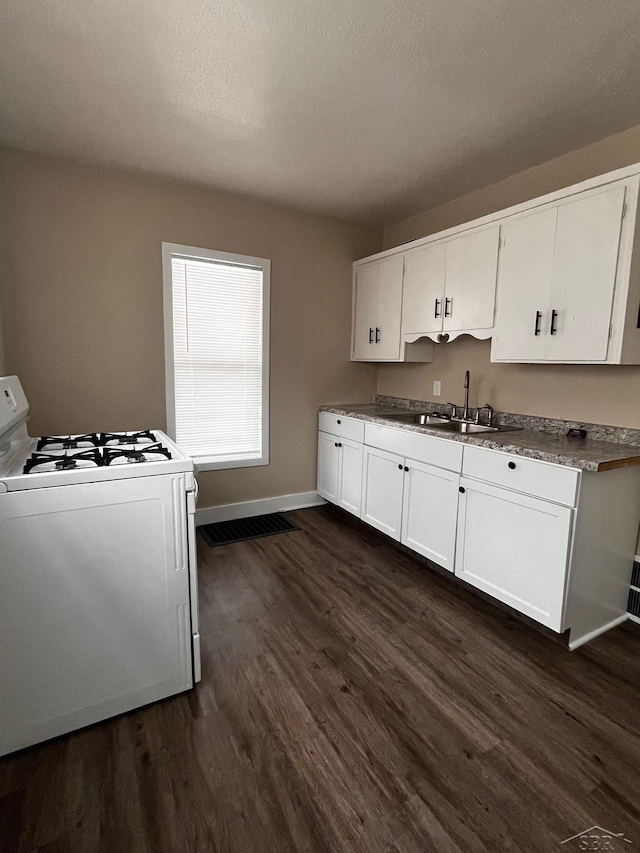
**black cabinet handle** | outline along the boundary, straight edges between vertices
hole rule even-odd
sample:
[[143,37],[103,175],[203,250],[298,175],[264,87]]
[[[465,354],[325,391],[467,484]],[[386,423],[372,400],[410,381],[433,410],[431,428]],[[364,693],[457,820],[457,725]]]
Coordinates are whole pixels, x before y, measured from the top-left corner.
[[536,311],[536,315],[535,328],[534,335],[537,336],[540,334],[540,322],[542,317],[542,313],[540,311]]
[[369,343],[373,343],[373,328],[370,327],[369,332]]
[[380,341],[380,328],[376,327],[375,332],[375,343],[379,343]]
[[435,300],[434,317],[437,318],[440,316],[440,310],[441,300],[440,300],[436,298]]
[[401,464],[398,465],[399,470],[402,470],[403,469],[403,465]]
[[339,446],[337,442],[336,443],[335,441],[334,446],[337,447]]
[[341,420],[339,419],[337,419],[337,424],[339,425],[341,424]]
[[516,467],[516,463],[512,461],[509,461],[508,463],[508,467],[512,470],[514,470]]
[[342,447],[342,444],[340,443],[338,443],[338,447]]
[[445,298],[445,305],[444,316],[447,317],[451,315],[450,307],[452,304],[452,298]]
[[466,490],[464,487],[460,486],[459,488],[459,492],[464,494]]
[[408,472],[409,471],[409,467],[407,466],[405,466],[404,469],[405,472]]
[[552,335],[556,334],[556,321],[558,314],[557,310],[552,310],[551,318],[550,333]]

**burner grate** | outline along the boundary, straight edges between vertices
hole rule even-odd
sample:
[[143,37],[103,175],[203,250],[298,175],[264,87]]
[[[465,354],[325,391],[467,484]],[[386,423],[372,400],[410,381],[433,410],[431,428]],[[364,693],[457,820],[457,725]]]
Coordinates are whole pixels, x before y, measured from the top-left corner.
[[128,445],[148,442],[153,443],[157,441],[156,436],[149,430],[128,433],[101,433],[99,436],[99,443],[104,446],[123,445]]
[[147,457],[152,456],[162,456],[167,459],[171,459],[171,452],[159,443],[151,445],[146,445],[141,448],[126,448],[107,446],[103,449],[104,464],[108,466],[115,461],[123,459],[130,463],[137,463],[155,461],[159,461]]
[[80,461],[87,461],[91,463],[97,468],[105,464],[98,448],[92,448],[73,454],[64,453],[63,455],[57,455],[49,453],[34,452],[24,465],[23,472],[25,474],[32,472],[34,468],[51,463],[53,463],[55,471],[65,470],[78,468]]
[[96,433],[73,436],[43,436],[38,439],[36,450],[39,451],[58,445],[60,449],[72,449],[79,448],[83,445],[89,444],[96,447],[100,446],[100,436]]

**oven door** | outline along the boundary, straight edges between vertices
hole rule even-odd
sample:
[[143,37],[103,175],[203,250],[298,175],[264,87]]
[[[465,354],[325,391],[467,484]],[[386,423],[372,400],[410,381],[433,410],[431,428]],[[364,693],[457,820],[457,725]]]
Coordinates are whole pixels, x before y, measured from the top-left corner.
[[192,686],[192,647],[185,503],[186,483],[185,474],[142,477],[79,485],[36,489],[0,494],[0,754],[4,754],[185,690]]

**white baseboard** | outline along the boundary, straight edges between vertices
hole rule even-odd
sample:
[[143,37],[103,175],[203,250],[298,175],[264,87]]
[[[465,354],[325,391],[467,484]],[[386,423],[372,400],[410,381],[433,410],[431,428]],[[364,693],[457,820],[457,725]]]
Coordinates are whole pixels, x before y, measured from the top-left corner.
[[304,492],[250,501],[197,509],[195,517],[196,526],[235,519],[323,505],[327,502],[315,492]]
[[572,651],[589,642],[604,633],[626,621],[629,617],[629,614],[624,613],[608,623],[574,640],[569,642],[569,649]]
[[629,613],[628,615],[628,619],[633,622],[639,624],[640,624],[640,617],[634,615]]

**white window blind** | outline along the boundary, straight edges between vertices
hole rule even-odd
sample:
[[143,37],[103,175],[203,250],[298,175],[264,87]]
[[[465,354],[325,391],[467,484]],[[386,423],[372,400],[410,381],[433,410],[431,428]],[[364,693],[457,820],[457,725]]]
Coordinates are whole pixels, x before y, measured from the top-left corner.
[[265,303],[265,262],[261,259],[228,260],[231,256],[210,252],[204,258],[177,252],[170,253],[173,396],[174,433],[177,444],[198,462],[212,463],[210,467],[230,467],[234,464],[265,464],[267,454],[266,437]]

